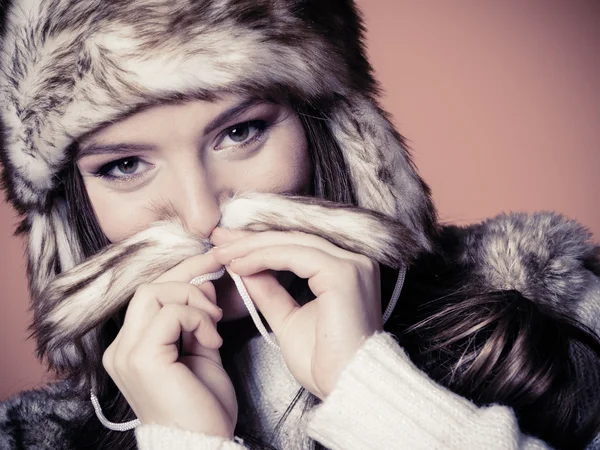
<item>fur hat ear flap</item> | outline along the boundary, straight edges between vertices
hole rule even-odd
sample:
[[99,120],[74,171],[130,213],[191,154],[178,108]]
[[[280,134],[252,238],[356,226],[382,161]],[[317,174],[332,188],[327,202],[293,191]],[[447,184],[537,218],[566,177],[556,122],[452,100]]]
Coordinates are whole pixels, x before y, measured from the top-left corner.
[[33,296],[43,301],[45,288],[59,274],[70,269],[81,262],[82,258],[81,246],[74,230],[64,201],[57,198],[49,211],[39,212],[34,210],[29,213],[26,220],[29,230],[27,248],[29,267],[28,273],[30,289]]
[[333,107],[330,113],[332,131],[344,154],[357,197],[359,206],[382,213],[404,224],[406,228],[414,233],[413,237],[420,245],[422,250],[429,250],[431,246],[431,237],[434,233],[437,214],[430,195],[430,189],[418,174],[404,140],[391,124],[386,112],[381,109],[373,99],[361,95],[352,99],[342,98]]
[[[47,294],[49,287],[59,274],[69,270],[81,262],[83,258],[83,253],[78,239],[72,226],[65,203],[60,199],[56,199],[49,211],[40,212],[34,210],[29,213],[25,223],[28,228],[27,252],[28,256],[28,275],[29,287],[32,298],[33,316],[31,331],[38,339],[40,331],[39,326],[52,306]],[[38,347],[38,355],[47,357],[50,367],[57,368],[69,367],[81,362],[83,355],[89,354],[99,347],[97,343],[99,330],[94,329],[75,341],[67,343],[61,348],[51,352]]]

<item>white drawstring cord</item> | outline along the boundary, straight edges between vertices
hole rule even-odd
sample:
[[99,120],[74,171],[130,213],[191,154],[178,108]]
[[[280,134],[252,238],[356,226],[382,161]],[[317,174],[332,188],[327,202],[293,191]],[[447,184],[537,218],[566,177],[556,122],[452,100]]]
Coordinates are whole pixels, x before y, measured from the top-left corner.
[[241,296],[246,307],[250,314],[255,325],[267,343],[271,346],[279,350],[279,347],[275,340],[272,339],[271,336],[266,329],[257,311],[255,306],[250,297],[240,276],[234,273],[229,272]]
[[141,425],[140,419],[135,419],[127,422],[121,423],[115,423],[110,421],[105,417],[103,413],[97,397],[93,389],[91,392],[91,401],[93,405],[96,415],[103,426],[111,430],[123,432],[128,431],[137,427]]
[[406,266],[402,266],[399,272],[395,287],[387,307],[383,315],[383,324],[385,324],[389,319],[396,305],[398,300],[405,280],[406,272]]
[[[279,349],[278,344],[273,340],[263,324],[254,304],[251,299],[240,276],[230,272],[232,278],[244,303],[250,314],[255,325],[268,344],[274,348]],[[135,428],[142,423],[137,419],[123,423],[115,423],[108,420],[104,415],[94,390],[92,388],[91,395],[91,400],[96,414],[102,425],[111,430],[124,432]],[[385,324],[391,315],[398,301],[406,275],[406,267],[403,266],[400,270],[391,299],[383,315],[383,323]],[[225,274],[225,266],[219,271],[198,276],[191,280],[190,283],[198,286],[204,282],[217,280]]]

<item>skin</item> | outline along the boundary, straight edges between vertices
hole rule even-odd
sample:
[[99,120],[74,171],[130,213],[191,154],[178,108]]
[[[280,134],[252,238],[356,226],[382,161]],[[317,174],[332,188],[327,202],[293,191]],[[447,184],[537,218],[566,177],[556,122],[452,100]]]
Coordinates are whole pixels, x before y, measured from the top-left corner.
[[[207,126],[223,113],[245,101],[241,98],[225,97],[210,103],[201,101],[152,107],[93,133],[82,140],[77,163],[102,230],[113,243],[133,235],[159,218],[166,209],[176,214],[190,231],[209,238],[216,247],[208,253],[187,259],[151,283],[139,286],[129,305],[123,327],[104,355],[103,364],[142,423],[164,425],[231,439],[237,419],[237,404],[233,387],[217,351],[223,342],[216,329],[216,322],[248,314],[230,278],[196,287],[188,283],[197,275],[218,270],[222,266],[242,277],[249,294],[271,327],[279,343],[286,364],[300,384],[323,400],[333,389],[341,373],[366,338],[382,328],[378,265],[364,256],[348,252],[319,237],[301,233],[279,232],[250,233],[218,228],[220,203],[233,193],[248,190],[268,192],[308,194],[312,173],[304,131],[295,113],[289,107],[263,103],[249,107],[207,131]],[[277,271],[289,271],[307,279],[316,299],[300,307],[276,278]],[[178,355],[176,343],[183,332],[183,356]],[[263,126],[256,120],[264,120],[269,126]]]

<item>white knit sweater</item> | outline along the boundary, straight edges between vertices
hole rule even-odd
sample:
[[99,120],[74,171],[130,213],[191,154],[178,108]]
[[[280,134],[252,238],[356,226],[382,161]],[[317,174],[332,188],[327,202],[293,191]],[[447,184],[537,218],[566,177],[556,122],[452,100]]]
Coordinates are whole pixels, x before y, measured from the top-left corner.
[[[416,449],[543,449],[550,448],[544,442],[521,433],[511,408],[499,406],[480,408],[437,384],[416,368],[391,335],[384,333],[378,333],[366,341],[342,374],[334,390],[324,402],[302,417],[298,408],[294,409],[277,434],[272,436],[274,428],[300,387],[286,367],[280,354],[265,343],[261,336],[251,340],[242,354],[240,363],[246,372],[242,388],[248,395],[248,407],[239,411],[252,411],[250,419],[256,433],[281,449],[307,449],[311,438],[332,449],[349,450]],[[246,448],[241,442],[155,425],[144,425],[135,430],[140,450],[240,450]]]

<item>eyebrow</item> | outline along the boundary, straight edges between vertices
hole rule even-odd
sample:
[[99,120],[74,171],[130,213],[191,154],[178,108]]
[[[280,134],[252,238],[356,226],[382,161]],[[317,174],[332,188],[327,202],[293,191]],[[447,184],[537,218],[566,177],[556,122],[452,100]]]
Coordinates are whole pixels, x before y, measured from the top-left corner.
[[[149,151],[156,150],[156,146],[148,144],[125,143],[115,144],[93,144],[80,148],[77,154],[77,159],[87,156],[110,153],[122,154],[140,151]],[[203,130],[203,135],[207,135],[231,120],[231,119],[253,107],[263,103],[268,103],[267,100],[257,97],[252,97],[224,111],[208,123]]]
[[116,153],[114,154],[124,153],[122,154],[142,151],[151,151],[156,149],[156,146],[148,144],[123,143],[119,144],[93,144],[79,149],[77,153],[77,159],[80,159],[86,156],[110,153]]
[[212,132],[216,129],[222,126],[233,118],[251,108],[258,105],[264,103],[268,102],[264,99],[256,97],[252,97],[224,111],[206,125],[203,131],[204,135],[206,135]]

